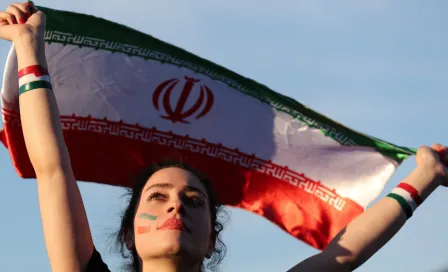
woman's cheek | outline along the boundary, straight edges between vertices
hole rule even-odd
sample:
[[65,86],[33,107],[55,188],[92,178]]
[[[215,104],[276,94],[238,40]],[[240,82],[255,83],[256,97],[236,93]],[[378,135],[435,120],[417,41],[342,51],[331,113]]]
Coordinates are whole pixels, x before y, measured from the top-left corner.
[[201,227],[202,231],[209,232],[211,229],[211,222],[210,213],[207,211],[200,213],[195,219],[194,221],[199,222],[201,222],[201,224],[197,224]]
[[154,223],[157,219],[158,217],[152,213],[147,211],[141,211],[136,214],[135,223],[135,228],[136,234],[143,234],[151,231],[151,228],[155,225]]

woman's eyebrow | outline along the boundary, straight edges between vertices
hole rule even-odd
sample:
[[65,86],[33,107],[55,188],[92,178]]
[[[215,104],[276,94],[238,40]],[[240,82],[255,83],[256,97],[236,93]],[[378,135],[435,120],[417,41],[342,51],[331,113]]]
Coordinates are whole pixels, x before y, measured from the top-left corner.
[[[170,183],[157,183],[153,184],[144,190],[146,191],[145,192],[153,188],[163,188],[170,189],[174,187],[174,185]],[[183,189],[183,190],[187,192],[196,192],[200,194],[204,197],[207,198],[207,194],[200,189],[194,186],[188,185]]]

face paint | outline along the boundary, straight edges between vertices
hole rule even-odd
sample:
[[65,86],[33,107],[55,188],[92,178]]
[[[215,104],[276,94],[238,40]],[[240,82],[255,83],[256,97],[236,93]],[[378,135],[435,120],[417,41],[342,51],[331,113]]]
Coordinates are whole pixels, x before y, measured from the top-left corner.
[[137,232],[138,234],[142,234],[150,231],[150,227],[148,226],[141,226],[137,227]]
[[150,220],[154,221],[155,220],[157,219],[157,216],[151,215],[147,213],[141,213],[139,216],[139,218]]
[[[150,220],[153,221],[157,219],[157,216],[152,215],[147,213],[141,213],[139,216],[140,219]],[[138,226],[137,228],[137,232],[138,234],[142,234],[150,231],[150,226]]]

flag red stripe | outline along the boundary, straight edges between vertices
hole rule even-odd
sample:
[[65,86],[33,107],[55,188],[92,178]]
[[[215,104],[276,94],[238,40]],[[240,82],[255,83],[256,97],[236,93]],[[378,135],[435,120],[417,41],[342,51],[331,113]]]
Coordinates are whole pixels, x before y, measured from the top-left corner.
[[[261,171],[245,167],[232,161],[226,160],[221,157],[212,157],[200,152],[194,152],[189,150],[176,148],[176,142],[161,144],[154,142],[146,142],[121,136],[116,136],[109,134],[86,131],[85,127],[73,126],[67,130],[67,123],[63,122],[65,139],[70,152],[73,169],[77,179],[105,184],[130,187],[133,182],[133,177],[146,165],[166,159],[176,159],[184,161],[206,174],[212,179],[219,198],[222,203],[234,207],[238,207],[265,217],[293,236],[318,249],[323,249],[339,231],[364,210],[360,205],[349,199],[344,199],[345,205],[342,211],[337,210],[331,199],[323,202],[323,196],[308,193],[319,186],[331,193],[329,189],[307,178],[312,187],[301,188],[274,176],[272,169]],[[25,178],[35,178],[35,173],[28,158],[18,117],[6,114],[5,131],[1,139],[8,148],[18,174]],[[74,120],[77,118],[68,116],[64,120]]]

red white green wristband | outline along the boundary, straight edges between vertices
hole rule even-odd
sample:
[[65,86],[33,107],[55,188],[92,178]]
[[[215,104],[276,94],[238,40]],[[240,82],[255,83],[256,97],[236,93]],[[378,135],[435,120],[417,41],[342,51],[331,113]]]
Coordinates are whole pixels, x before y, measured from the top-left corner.
[[399,203],[403,210],[408,220],[411,217],[417,208],[423,201],[420,196],[417,190],[412,186],[406,183],[400,183],[397,187],[393,189],[391,193],[386,196],[392,198]]
[[19,79],[19,95],[29,91],[42,88],[48,89],[52,90],[52,87],[49,75],[47,69],[46,69],[39,65],[35,65],[24,68],[19,71],[18,75]]

